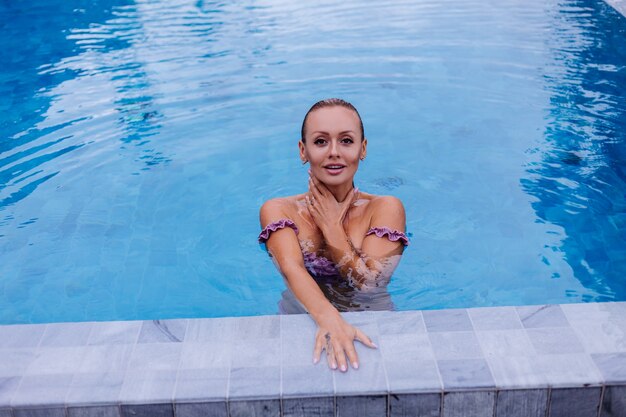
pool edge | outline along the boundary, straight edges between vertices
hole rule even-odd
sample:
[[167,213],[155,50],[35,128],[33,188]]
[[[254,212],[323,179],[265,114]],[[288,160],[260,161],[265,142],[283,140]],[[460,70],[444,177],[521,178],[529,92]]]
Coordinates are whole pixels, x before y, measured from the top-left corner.
[[575,409],[608,409],[626,395],[626,302],[613,302],[414,311],[347,313],[345,318],[368,334],[380,347],[374,351],[356,343],[361,360],[360,369],[344,373],[329,370],[325,363],[311,364],[311,354],[315,325],[307,315],[147,321],[36,324],[0,326],[0,416],[91,416],[162,415],[166,416],[247,415],[262,410],[269,415],[303,415],[310,409],[320,410],[320,415],[401,415],[403,409],[420,410],[430,415],[461,416],[471,403],[477,414],[502,416],[506,409],[524,404],[529,409],[523,415],[543,415]]

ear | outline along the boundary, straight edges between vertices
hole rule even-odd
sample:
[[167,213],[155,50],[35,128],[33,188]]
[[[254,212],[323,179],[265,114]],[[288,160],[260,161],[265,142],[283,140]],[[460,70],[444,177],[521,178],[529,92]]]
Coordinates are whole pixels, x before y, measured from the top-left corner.
[[366,157],[367,151],[367,138],[364,138],[361,145],[361,151],[360,158],[363,159]]
[[298,145],[300,158],[303,163],[308,160],[308,156],[307,158],[306,153],[304,142],[303,144],[302,140],[298,140]]

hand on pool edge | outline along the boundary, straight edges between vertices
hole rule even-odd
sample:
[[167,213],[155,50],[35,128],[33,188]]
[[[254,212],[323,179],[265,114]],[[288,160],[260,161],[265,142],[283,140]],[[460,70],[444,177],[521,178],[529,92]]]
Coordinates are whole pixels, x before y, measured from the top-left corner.
[[354,369],[359,369],[358,355],[354,346],[355,339],[370,348],[376,349],[377,347],[367,335],[357,327],[351,325],[344,320],[338,312],[336,313],[324,318],[318,324],[318,328],[315,338],[315,344],[313,356],[313,363],[316,364],[319,362],[322,350],[326,350],[328,364],[331,369],[338,369],[345,373],[348,369],[346,357]]

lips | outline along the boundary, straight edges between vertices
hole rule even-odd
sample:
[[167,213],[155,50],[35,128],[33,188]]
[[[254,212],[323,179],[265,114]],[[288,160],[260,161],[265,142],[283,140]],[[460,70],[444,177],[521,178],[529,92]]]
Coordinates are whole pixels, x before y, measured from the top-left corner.
[[345,167],[345,165],[339,164],[329,164],[325,166],[324,165],[325,170],[331,175],[337,175],[341,174]]

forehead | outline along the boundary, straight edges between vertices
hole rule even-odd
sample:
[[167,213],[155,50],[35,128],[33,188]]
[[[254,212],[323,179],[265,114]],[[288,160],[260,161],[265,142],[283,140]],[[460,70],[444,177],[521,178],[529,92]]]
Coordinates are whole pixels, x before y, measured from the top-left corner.
[[331,107],[324,107],[311,112],[307,120],[307,130],[311,132],[319,130],[329,132],[337,131],[338,132],[350,130],[356,132],[360,132],[360,125],[358,116],[353,110],[339,106],[333,106]]

